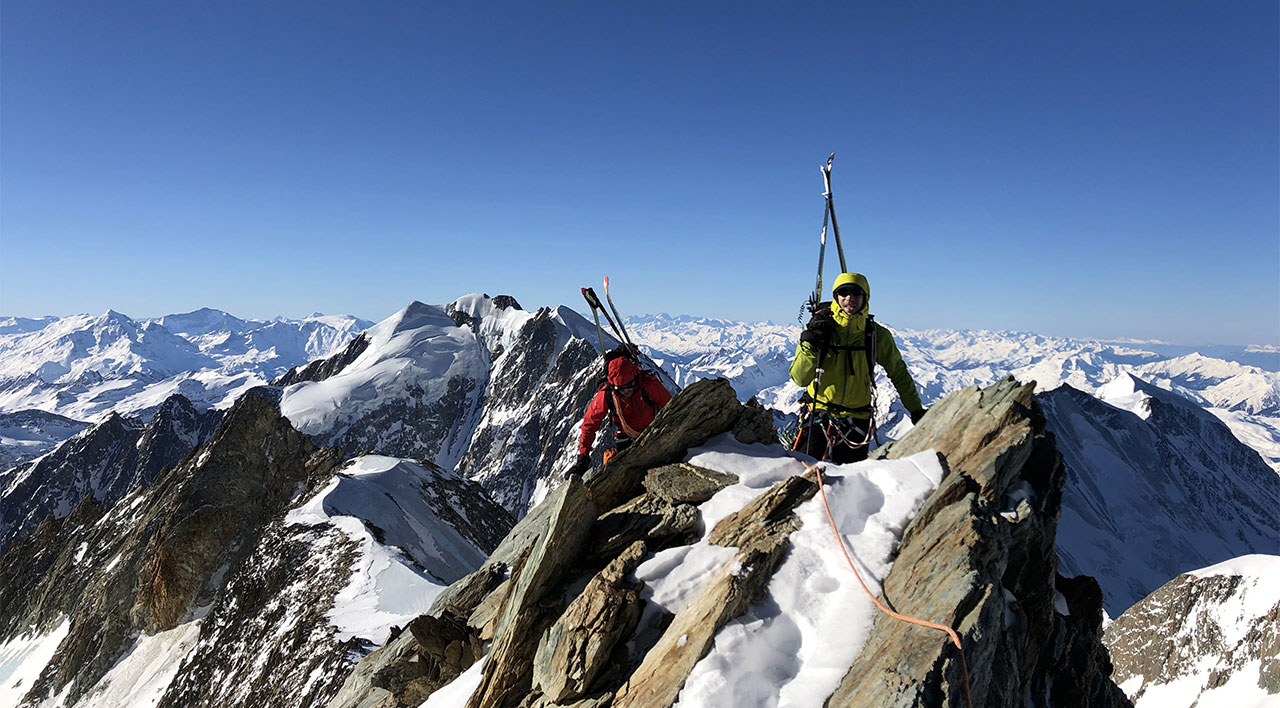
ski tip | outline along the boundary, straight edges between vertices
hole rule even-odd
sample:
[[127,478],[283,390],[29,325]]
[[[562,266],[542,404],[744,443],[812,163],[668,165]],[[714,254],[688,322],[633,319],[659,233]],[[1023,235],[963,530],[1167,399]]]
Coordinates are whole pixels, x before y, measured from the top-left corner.
[[603,277],[604,286],[607,289],[609,285],[609,278],[607,275]]

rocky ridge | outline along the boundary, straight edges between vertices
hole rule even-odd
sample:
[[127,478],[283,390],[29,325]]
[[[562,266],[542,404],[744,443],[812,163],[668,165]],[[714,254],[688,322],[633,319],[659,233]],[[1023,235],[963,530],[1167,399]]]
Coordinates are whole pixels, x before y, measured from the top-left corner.
[[[435,692],[445,691],[470,708],[577,706],[670,706],[693,669],[716,642],[717,631],[758,601],[800,522],[792,511],[818,491],[813,473],[786,478],[710,529],[702,529],[696,505],[735,480],[681,462],[689,449],[725,432],[744,442],[775,442],[770,416],[764,409],[741,405],[725,380],[702,380],[680,393],[633,446],[581,481],[568,479],[514,528],[480,569],[453,585],[404,633],[360,663],[329,708],[416,706]],[[1054,538],[1065,472],[1028,386],[1007,379],[987,389],[968,388],[940,402],[916,431],[883,452],[891,460],[935,448],[949,471],[906,530],[883,594],[898,610],[952,624],[963,638],[975,706],[1127,706],[1127,701],[1110,679],[1110,664],[1101,643],[1101,593],[1093,579],[1058,577]],[[935,636],[877,616],[869,639],[827,706],[965,705],[958,655]],[[734,552],[734,561],[705,577],[694,598],[675,614],[642,620],[641,585],[632,574],[643,558],[658,549],[683,545],[703,535]],[[465,674],[467,689],[454,688]]]
[[175,393],[163,402],[147,424],[112,414],[104,421],[85,430],[60,445],[52,452],[36,460],[0,473],[0,554],[13,542],[26,537],[48,516],[65,517],[87,496],[110,505],[140,487],[149,485],[164,468],[178,463],[212,434],[222,420],[222,411],[199,411],[183,396]]

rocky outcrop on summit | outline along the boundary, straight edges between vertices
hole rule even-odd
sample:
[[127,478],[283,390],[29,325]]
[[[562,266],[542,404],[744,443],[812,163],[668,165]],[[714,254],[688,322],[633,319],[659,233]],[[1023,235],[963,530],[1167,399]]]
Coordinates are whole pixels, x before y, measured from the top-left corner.
[[149,485],[164,467],[175,465],[212,434],[222,419],[221,411],[199,411],[183,396],[174,394],[160,405],[151,421],[145,425],[113,413],[104,421],[67,440],[52,452],[31,463],[0,473],[0,554],[13,542],[25,538],[45,517],[66,517],[87,495],[110,505],[139,487]]
[[1127,692],[1137,708],[1153,708],[1172,705],[1268,705],[1280,701],[1280,586],[1274,581],[1280,574],[1280,556],[1250,555],[1214,567],[1178,576],[1139,602],[1108,626],[1103,637],[1114,661],[1116,682]]
[[[727,382],[703,380],[677,395],[633,446],[579,483],[570,479],[521,520],[480,570],[448,588],[416,626],[361,662],[329,708],[414,706],[441,688],[470,708],[668,706],[678,700],[687,678],[717,641],[719,630],[758,602],[801,523],[795,510],[818,491],[814,472],[785,478],[707,530],[699,528],[698,504],[734,479],[681,461],[690,448],[728,431],[741,441],[761,442],[774,436],[766,410],[739,404]],[[891,460],[936,448],[950,470],[908,528],[884,587],[884,599],[900,611],[953,625],[963,639],[975,706],[1128,706],[1109,676],[1111,667],[1101,643],[1101,595],[1092,579],[1057,577],[1054,535],[1065,472],[1027,386],[1008,380],[985,390],[965,389],[937,405],[917,430],[884,452]],[[867,642],[827,706],[963,706],[965,693],[958,654],[931,631],[902,625],[884,616],[876,618]],[[675,614],[659,612],[647,620],[635,566],[664,548],[689,542],[689,533],[733,550],[732,561],[696,580],[702,584]],[[478,664],[485,642],[490,642],[483,664]],[[684,508],[692,524],[680,524]]]
[[[950,471],[905,531],[894,566],[883,586],[883,599],[900,613],[941,622],[956,629],[962,640],[974,706],[1127,706],[1127,701],[1110,678],[1111,666],[1101,642],[1101,591],[1091,577],[1069,579],[1058,576],[1055,538],[1066,471],[1032,395],[1034,386],[1007,379],[986,389],[970,387],[950,395],[934,406],[913,431],[877,454],[891,460],[929,449],[937,450]],[[934,631],[907,625],[878,613],[871,637],[827,706],[965,706],[964,674],[957,652]]]

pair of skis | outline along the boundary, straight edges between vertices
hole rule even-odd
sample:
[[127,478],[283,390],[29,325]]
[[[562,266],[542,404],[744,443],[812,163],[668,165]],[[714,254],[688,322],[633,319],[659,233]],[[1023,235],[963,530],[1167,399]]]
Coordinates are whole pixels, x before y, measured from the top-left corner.
[[[622,323],[622,319],[611,298],[609,287],[609,279],[606,275],[603,280],[606,297],[609,309],[605,309],[593,288],[587,287],[580,290],[591,308],[597,329],[600,349],[602,357],[606,356],[599,314],[603,313],[616,338],[630,349],[636,351]],[[609,310],[613,311],[613,317],[610,317]]]
[[826,242],[829,224],[834,234],[842,272],[848,272],[835,213],[831,182],[831,171],[835,153],[831,153],[825,165],[820,166],[824,181],[824,218],[820,238],[820,248],[815,289],[807,302],[808,308],[811,313],[817,313],[822,299],[822,276]]

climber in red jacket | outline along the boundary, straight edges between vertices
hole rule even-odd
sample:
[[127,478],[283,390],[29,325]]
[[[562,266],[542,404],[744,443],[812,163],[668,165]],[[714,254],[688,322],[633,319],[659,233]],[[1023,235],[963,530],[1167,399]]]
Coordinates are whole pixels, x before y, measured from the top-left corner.
[[670,401],[672,396],[654,375],[640,369],[629,356],[617,354],[615,349],[608,364],[606,381],[597,392],[586,410],[583,420],[577,460],[568,472],[571,476],[584,474],[590,467],[590,453],[597,434],[607,415],[616,429],[616,449],[605,452],[606,463],[614,452],[624,449],[652,422],[658,411]]

